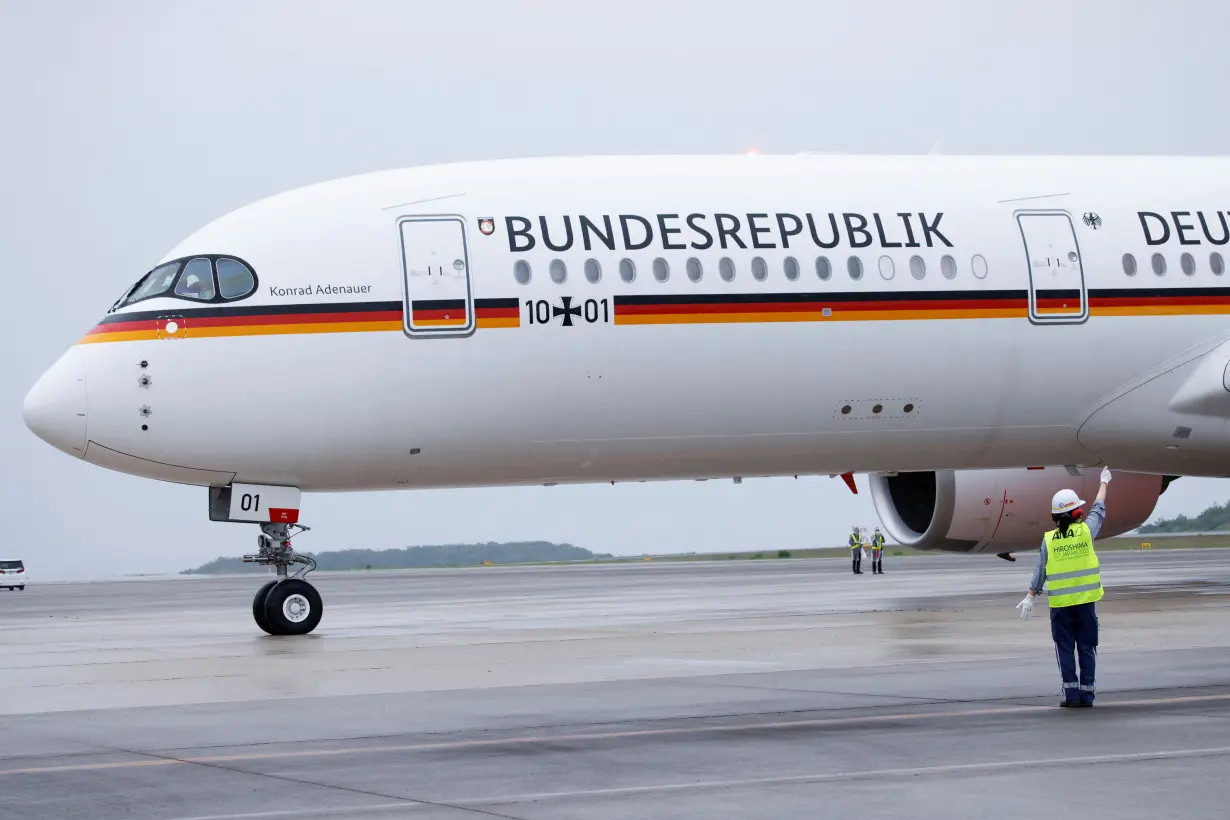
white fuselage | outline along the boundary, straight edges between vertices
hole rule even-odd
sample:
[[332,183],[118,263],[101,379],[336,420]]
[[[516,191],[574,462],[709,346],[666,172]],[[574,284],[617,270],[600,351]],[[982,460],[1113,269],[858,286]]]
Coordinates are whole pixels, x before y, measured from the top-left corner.
[[[543,159],[438,166],[355,177],[282,194],[230,213],[182,242],[166,260],[235,256],[256,272],[256,292],[230,303],[158,296],[115,309],[40,382],[26,406],[82,409],[82,421],[42,422],[61,448],[109,468],[184,483],[291,485],[307,491],[556,483],[1108,463],[1128,471],[1224,476],[1230,457],[1222,346],[1230,337],[1230,286],[1225,275],[1230,161],[1219,159],[762,156]],[[63,385],[82,378],[81,397]]]

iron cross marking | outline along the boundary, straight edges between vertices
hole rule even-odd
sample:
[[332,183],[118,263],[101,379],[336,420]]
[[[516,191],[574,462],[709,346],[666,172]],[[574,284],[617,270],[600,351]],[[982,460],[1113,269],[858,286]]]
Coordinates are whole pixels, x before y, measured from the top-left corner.
[[582,310],[580,306],[572,306],[572,297],[568,296],[561,296],[562,307],[558,307],[552,306],[552,318],[563,317],[562,326],[567,327],[573,326],[572,318],[575,316],[579,321],[581,318]]

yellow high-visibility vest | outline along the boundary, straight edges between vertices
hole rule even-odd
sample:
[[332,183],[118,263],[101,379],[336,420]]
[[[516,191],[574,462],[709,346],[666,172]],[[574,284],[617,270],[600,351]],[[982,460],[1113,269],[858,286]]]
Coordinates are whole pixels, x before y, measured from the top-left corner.
[[882,533],[880,533],[873,536],[872,544],[874,548],[878,550],[882,550],[885,543],[885,539]]
[[1045,537],[1047,554],[1046,569],[1049,604],[1053,609],[1098,601],[1103,597],[1099,563],[1093,544],[1093,538],[1088,526],[1081,521],[1070,525],[1067,537],[1061,537],[1059,529],[1048,532]]

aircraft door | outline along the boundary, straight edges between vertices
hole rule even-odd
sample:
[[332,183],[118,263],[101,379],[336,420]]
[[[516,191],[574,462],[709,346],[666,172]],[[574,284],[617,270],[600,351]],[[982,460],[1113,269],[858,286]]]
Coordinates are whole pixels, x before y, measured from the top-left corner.
[[456,216],[436,216],[432,217],[403,217],[399,223],[405,289],[404,330],[410,337],[469,336],[476,327],[470,278],[470,263],[466,244],[464,220]]
[[1029,274],[1029,315],[1032,322],[1042,324],[1079,323],[1088,318],[1087,292],[1083,273],[1083,262],[1071,216],[1063,211],[1020,211],[1015,214],[1024,243]]

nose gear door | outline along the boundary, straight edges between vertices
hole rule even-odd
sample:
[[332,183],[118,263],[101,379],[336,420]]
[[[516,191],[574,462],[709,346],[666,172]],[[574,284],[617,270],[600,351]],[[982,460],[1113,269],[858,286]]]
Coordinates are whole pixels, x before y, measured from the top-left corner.
[[1016,216],[1025,247],[1029,276],[1029,319],[1036,324],[1079,323],[1088,319],[1088,306],[1082,259],[1071,217],[1065,211],[1018,211]]
[[398,219],[405,289],[404,330],[410,337],[469,336],[476,327],[464,220],[457,216],[414,216]]

